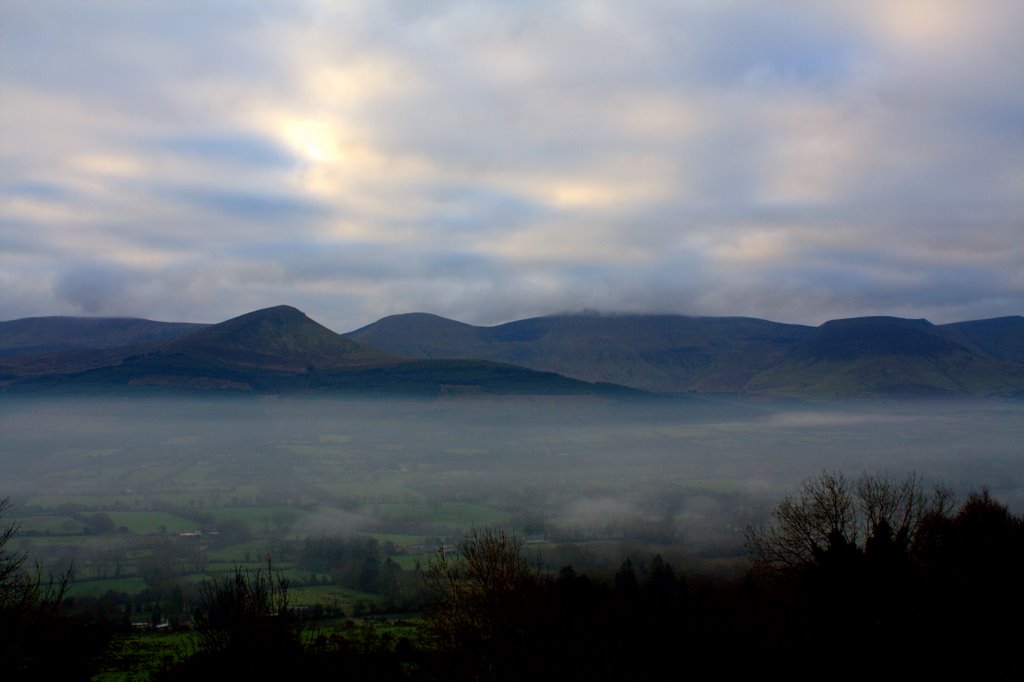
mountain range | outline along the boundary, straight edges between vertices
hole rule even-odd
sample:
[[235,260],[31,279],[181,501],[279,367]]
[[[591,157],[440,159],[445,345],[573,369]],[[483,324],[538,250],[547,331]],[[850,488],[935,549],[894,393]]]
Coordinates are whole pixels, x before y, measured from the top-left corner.
[[817,397],[944,395],[1012,395],[1024,390],[1024,317],[1016,316],[943,325],[892,317],[870,317],[828,321],[819,327],[785,324],[752,318],[663,315],[563,315],[528,319],[491,327],[477,327],[421,313],[390,316],[346,335],[351,338],[394,353],[412,357],[466,357],[508,362],[592,381],[610,381],[653,392],[718,392]]
[[[116,391],[145,389],[165,392],[172,390],[267,393],[444,395],[459,394],[502,394],[619,396],[640,393],[621,386],[591,383],[513,365],[469,359],[424,360],[405,358],[371,347],[331,331],[290,306],[278,306],[249,313],[218,324],[173,329],[155,321],[138,321],[138,329],[149,329],[142,337],[164,334],[160,340],[109,348],[102,325],[83,325],[71,318],[35,318],[42,327],[49,327],[47,334],[57,337],[62,329],[74,336],[73,351],[13,354],[0,361],[0,389],[10,392],[29,393]],[[7,341],[9,328],[20,334],[27,323],[23,320],[0,323],[0,348],[15,346]]]
[[7,391],[87,390],[132,387],[231,391],[438,395],[459,394],[531,394],[627,396],[649,393],[723,393],[820,398],[893,396],[1024,395],[1024,317],[1018,316],[936,325],[926,321],[881,316],[834,320],[817,327],[779,323],[755,318],[576,314],[533,318],[490,327],[475,326],[425,313],[394,315],[340,336],[287,305],[246,314],[213,326],[118,318],[42,317],[0,322],[0,388]]

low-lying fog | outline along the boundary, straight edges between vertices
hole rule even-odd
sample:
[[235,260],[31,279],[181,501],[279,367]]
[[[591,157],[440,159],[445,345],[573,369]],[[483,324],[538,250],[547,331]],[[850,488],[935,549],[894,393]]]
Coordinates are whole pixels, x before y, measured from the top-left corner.
[[948,483],[961,497],[984,486],[1016,513],[1024,512],[1024,402],[860,403],[842,407],[754,401],[655,401],[629,405],[558,399],[414,401],[374,401],[252,398],[191,400],[146,398],[131,399],[5,399],[0,414],[0,498],[9,497],[24,532],[77,532],[87,515],[104,511],[122,531],[144,532],[142,514],[163,533],[179,533],[211,519],[244,518],[254,532],[277,532],[288,538],[364,533],[416,547],[454,538],[473,525],[502,525],[532,539],[583,546],[604,543],[670,545],[695,556],[724,557],[743,553],[743,527],[766,521],[771,508],[805,478],[835,468],[850,474],[917,471],[927,484]]

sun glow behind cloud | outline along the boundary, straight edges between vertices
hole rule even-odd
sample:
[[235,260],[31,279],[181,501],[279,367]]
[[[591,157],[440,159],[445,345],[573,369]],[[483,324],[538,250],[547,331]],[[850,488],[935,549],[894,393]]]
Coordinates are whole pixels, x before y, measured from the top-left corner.
[[337,162],[340,156],[339,143],[336,135],[329,125],[322,122],[306,120],[298,120],[287,123],[284,127],[282,136],[290,146],[310,162],[315,163],[322,163]]

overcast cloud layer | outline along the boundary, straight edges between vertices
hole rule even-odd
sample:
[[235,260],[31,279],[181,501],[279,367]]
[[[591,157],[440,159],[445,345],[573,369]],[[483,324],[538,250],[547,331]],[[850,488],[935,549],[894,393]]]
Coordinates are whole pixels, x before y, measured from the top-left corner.
[[883,313],[943,322],[1024,313],[1024,3],[1010,1],[708,2],[480,1],[178,2],[9,0],[0,4],[0,319],[49,314],[125,315],[212,323],[257,308],[288,302],[340,332],[392,313],[424,310],[480,325],[575,309],[746,316],[816,324],[831,318]]

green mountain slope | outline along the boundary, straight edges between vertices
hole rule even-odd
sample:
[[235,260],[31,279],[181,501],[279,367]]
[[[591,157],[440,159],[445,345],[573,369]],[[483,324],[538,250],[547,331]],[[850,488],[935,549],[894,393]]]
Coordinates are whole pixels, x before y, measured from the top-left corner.
[[179,356],[199,362],[223,362],[234,366],[259,368],[287,372],[297,372],[335,367],[345,367],[391,363],[398,359],[393,355],[370,347],[339,335],[307,317],[304,313],[290,306],[278,306],[252,312],[206,328],[175,340],[161,347],[158,353],[162,356]]
[[706,318],[671,315],[570,315],[533,318],[491,327],[477,327],[422,313],[390,316],[345,336],[394,353],[421,358],[466,358],[505,362],[594,382],[603,381],[659,392],[704,391],[738,391],[754,375],[779,361],[793,345],[811,331],[810,327],[782,324],[751,318]]
[[780,363],[758,374],[746,385],[745,390],[752,393],[816,397],[837,397],[963,395],[990,395],[1013,394],[1024,389],[1024,367],[983,356],[952,340],[928,321],[885,317],[868,317],[829,321],[818,328],[790,351]]
[[940,325],[938,328],[947,338],[981,354],[1002,361],[1024,364],[1024,316],[1008,316],[1004,317]]

